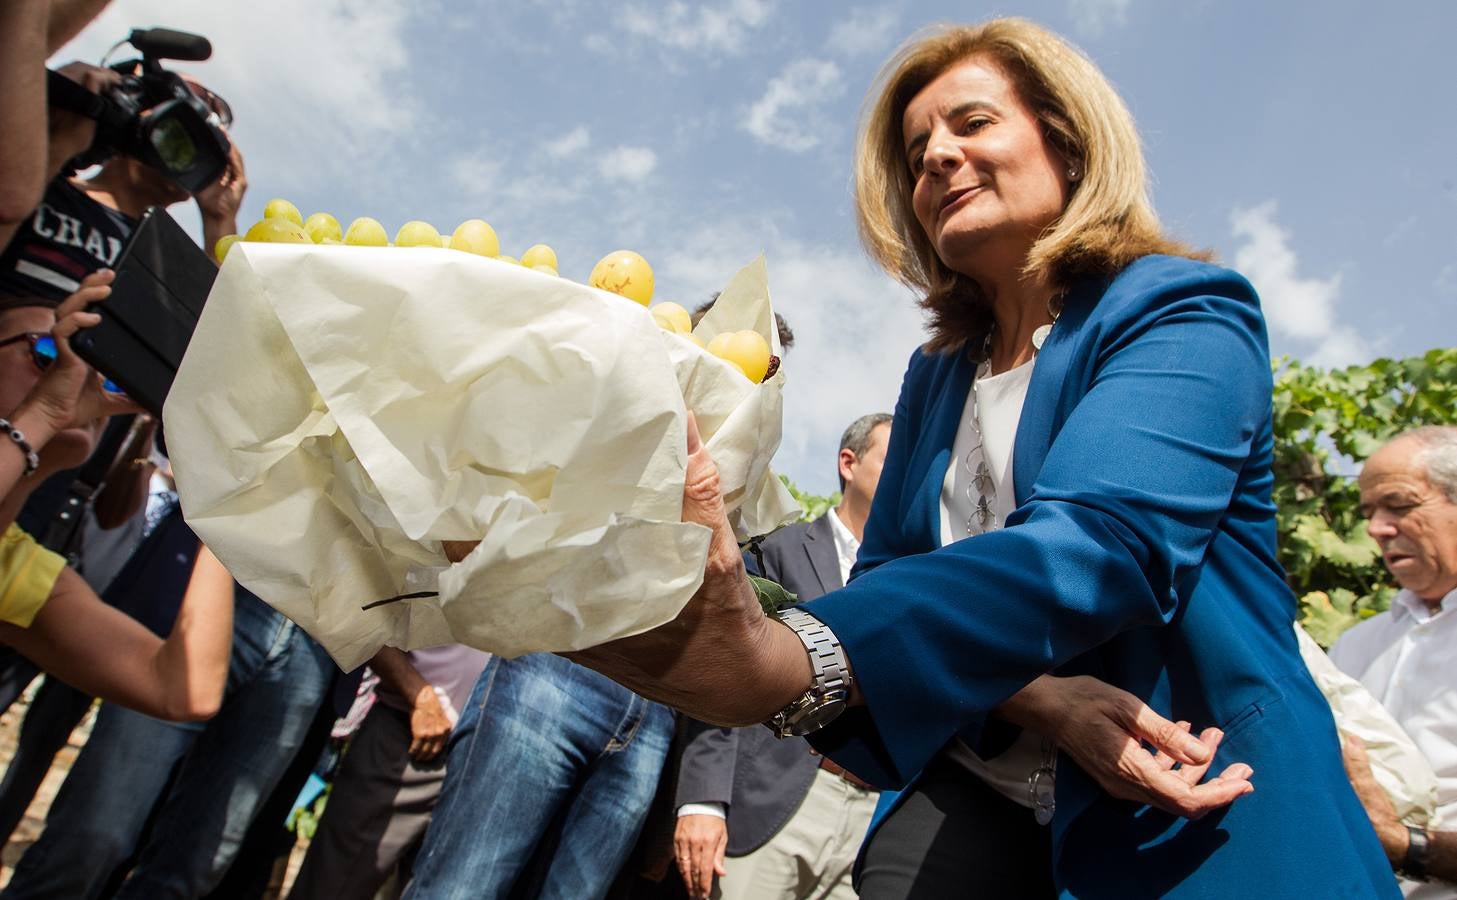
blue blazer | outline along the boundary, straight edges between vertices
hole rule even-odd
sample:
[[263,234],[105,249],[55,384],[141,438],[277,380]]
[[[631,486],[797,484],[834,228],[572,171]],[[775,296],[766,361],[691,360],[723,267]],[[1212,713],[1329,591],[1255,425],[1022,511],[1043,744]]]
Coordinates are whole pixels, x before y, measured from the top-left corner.
[[1237,273],[1186,259],[1154,256],[1136,261],[1115,278],[1085,281],[1073,290],[1038,357],[1017,432],[1012,469],[1017,507],[1002,530],[940,546],[939,494],[974,369],[965,354],[913,354],[896,409],[887,457],[851,584],[807,605],[843,642],[866,701],[811,739],[817,748],[862,777],[885,788],[904,788],[956,736],[981,747],[989,711],[1042,673],[1091,675],[1131,692],[1171,719],[1221,727],[1226,732],[1212,771],[1239,760],[1252,766],[1255,791],[1221,812],[1193,822],[1108,796],[1065,753],[1059,760],[1053,828],[1054,875],[1064,897],[1398,897],[1392,872],[1344,773],[1331,714],[1300,660],[1291,626],[1296,606],[1277,560],[1272,484],[1271,370],[1263,321],[1254,289]]

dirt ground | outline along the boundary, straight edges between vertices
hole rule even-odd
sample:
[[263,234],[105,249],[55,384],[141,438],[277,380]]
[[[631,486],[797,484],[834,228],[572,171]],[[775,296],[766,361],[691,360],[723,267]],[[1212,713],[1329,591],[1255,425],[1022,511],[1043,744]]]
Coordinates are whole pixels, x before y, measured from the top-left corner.
[[[0,852],[0,888],[8,883],[16,863],[42,831],[47,813],[56,793],[89,734],[94,716],[94,709],[72,734],[67,746],[62,749],[12,839]],[[0,717],[0,766],[7,765],[14,753],[20,724],[30,697],[28,693]],[[275,873],[274,882],[265,898],[285,897],[302,861],[308,842],[301,839],[295,846],[285,873]]]

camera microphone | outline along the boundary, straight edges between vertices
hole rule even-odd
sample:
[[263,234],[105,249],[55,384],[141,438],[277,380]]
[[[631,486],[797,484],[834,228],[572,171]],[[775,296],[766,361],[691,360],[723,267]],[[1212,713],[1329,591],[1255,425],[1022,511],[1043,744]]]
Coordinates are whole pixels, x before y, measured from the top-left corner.
[[201,61],[209,59],[212,53],[212,48],[209,40],[201,35],[165,28],[151,28],[149,29],[134,29],[127,38],[128,42],[146,57],[187,61]]

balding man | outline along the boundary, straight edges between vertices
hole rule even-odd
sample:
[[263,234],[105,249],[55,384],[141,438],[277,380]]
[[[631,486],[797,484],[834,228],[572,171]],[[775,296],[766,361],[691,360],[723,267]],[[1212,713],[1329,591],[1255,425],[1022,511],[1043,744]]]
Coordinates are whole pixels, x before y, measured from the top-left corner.
[[1356,625],[1337,642],[1330,655],[1338,666],[1361,681],[1387,708],[1430,761],[1438,777],[1438,830],[1428,831],[1400,823],[1391,803],[1372,778],[1363,747],[1357,741],[1347,747],[1347,770],[1409,898],[1457,900],[1457,728],[1457,427],[1424,427],[1400,435],[1370,457],[1359,476],[1362,512],[1368,520],[1368,532],[1381,548],[1383,561],[1401,588],[1388,611]]

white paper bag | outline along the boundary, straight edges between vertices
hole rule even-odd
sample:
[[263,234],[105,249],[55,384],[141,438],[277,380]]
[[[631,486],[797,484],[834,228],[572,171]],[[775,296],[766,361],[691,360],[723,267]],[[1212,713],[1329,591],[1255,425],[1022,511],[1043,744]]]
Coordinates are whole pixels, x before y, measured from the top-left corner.
[[[502,655],[579,649],[652,628],[674,617],[701,582],[708,532],[679,520],[686,459],[686,410],[692,408],[721,472],[735,530],[745,539],[797,518],[798,507],[768,466],[780,439],[783,373],[755,386],[727,364],[657,327],[644,307],[620,297],[502,262],[448,250],[240,243],[221,270],[166,405],[164,421],[186,519],[242,584],[308,630],[346,670],[368,660],[384,643],[405,649],[457,641]],[[738,273],[699,328],[705,341],[724,328],[759,329],[779,352],[762,258]],[[482,541],[467,558],[452,566],[440,551],[441,540]]]

